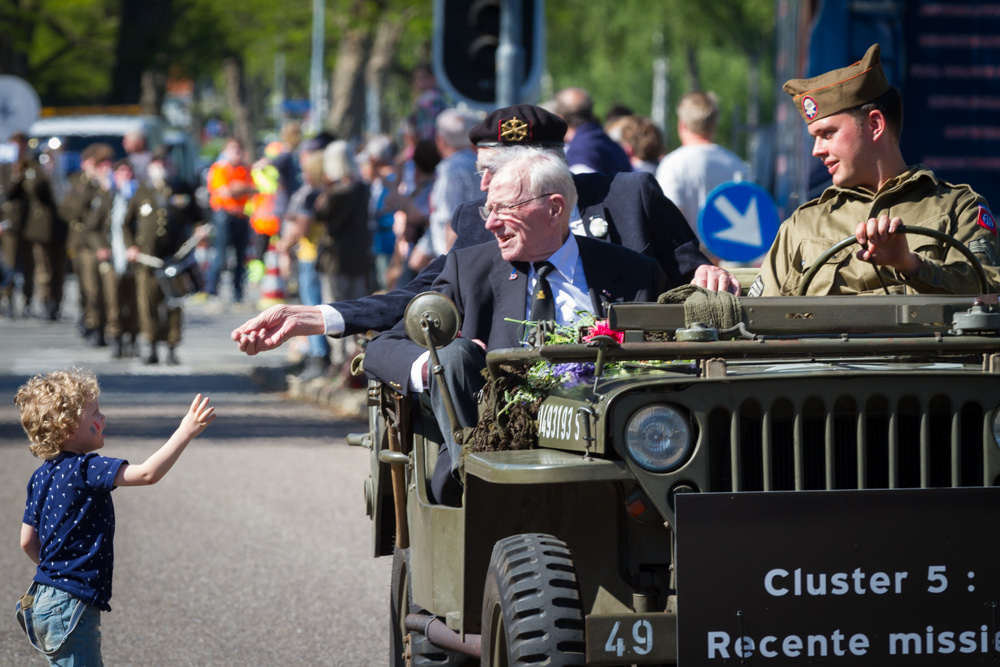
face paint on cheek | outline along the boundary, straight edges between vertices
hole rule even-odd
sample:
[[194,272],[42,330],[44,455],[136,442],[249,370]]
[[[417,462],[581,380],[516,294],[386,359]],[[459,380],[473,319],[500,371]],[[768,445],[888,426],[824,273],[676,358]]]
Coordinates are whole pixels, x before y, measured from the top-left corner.
[[92,425],[90,431],[91,429],[92,434],[97,434],[100,430],[100,422],[95,420]]

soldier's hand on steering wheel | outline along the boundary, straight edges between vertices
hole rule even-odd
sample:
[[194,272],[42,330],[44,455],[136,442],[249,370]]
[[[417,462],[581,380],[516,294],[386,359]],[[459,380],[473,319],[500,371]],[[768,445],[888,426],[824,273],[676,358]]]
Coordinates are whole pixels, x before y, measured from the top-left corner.
[[884,214],[876,218],[871,218],[866,222],[859,223],[856,229],[856,238],[861,247],[857,254],[858,258],[864,261],[871,261],[876,264],[889,266],[898,270],[906,277],[913,277],[919,270],[922,262],[921,258],[910,250],[905,233],[895,233],[902,224],[902,220],[898,217],[890,218]]

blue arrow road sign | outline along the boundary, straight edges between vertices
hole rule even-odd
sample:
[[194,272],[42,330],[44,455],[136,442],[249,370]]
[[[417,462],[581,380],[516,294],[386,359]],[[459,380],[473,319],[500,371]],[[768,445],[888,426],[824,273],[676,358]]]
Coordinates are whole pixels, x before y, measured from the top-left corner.
[[723,184],[712,191],[707,198],[698,220],[698,232],[703,244],[714,255],[724,260],[736,262],[750,262],[765,254],[775,239],[780,221],[776,207],[767,191],[753,183],[740,182]]

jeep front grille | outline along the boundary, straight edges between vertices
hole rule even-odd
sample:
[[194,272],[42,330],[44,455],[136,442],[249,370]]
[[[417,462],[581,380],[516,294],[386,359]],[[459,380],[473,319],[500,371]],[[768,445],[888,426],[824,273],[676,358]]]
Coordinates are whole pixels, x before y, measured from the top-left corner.
[[[878,385],[878,379],[856,380],[847,383],[858,392],[825,395],[818,393],[815,386],[829,383],[792,381],[783,386],[783,395],[795,398],[780,398],[765,404],[759,398],[741,397],[736,387],[729,405],[712,408],[701,425],[710,456],[711,491],[746,491],[954,487],[991,485],[997,483],[988,463],[996,457],[986,449],[996,449],[989,422],[995,405],[984,405],[980,399],[1000,395],[994,390],[983,393],[966,386],[962,396],[938,394],[924,395],[865,392],[865,384]],[[933,381],[926,378],[911,378],[914,387]]]

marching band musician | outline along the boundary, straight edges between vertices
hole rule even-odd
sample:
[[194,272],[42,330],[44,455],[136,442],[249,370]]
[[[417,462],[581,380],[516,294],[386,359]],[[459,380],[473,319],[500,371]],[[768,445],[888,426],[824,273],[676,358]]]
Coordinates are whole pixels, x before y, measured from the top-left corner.
[[131,200],[125,222],[126,243],[129,247],[128,255],[135,269],[141,331],[148,343],[148,351],[142,356],[145,364],[159,363],[157,344],[166,341],[168,348],[166,362],[174,366],[180,363],[175,350],[181,341],[182,315],[180,305],[174,300],[168,299],[157,279],[155,268],[142,261],[144,256],[162,260],[165,266],[170,264],[189,236],[193,227],[204,218],[195,198],[193,190],[179,178],[168,178],[166,161],[162,153],[156,153],[147,168],[147,179],[142,182]]

